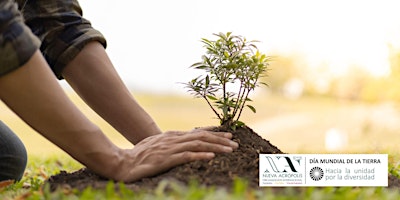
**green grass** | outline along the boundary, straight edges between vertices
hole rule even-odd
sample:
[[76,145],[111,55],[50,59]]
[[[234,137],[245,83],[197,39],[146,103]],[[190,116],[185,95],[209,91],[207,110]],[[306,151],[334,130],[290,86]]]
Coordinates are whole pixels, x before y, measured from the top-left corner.
[[[252,99],[253,103],[257,109],[257,113],[244,112],[242,121],[247,122],[253,129],[258,124],[267,123],[267,127],[258,127],[254,130],[285,152],[292,153],[331,153],[324,150],[324,132],[329,128],[333,127],[346,131],[349,135],[349,145],[340,152],[353,153],[389,153],[389,172],[394,175],[400,177],[400,155],[396,146],[400,143],[398,132],[400,128],[400,123],[388,123],[392,118],[395,122],[399,114],[399,109],[395,106],[393,112],[388,109],[387,104],[369,104],[357,102],[348,102],[325,98],[306,97],[295,101],[277,96],[262,95]],[[188,186],[181,186],[176,184],[161,182],[157,189],[151,192],[133,192],[123,187],[119,192],[113,190],[112,182],[105,191],[94,190],[89,188],[81,192],[65,189],[51,193],[43,182],[50,176],[56,174],[61,170],[74,171],[83,167],[58,148],[46,140],[30,128],[0,103],[0,118],[4,122],[21,137],[29,153],[29,161],[25,176],[20,182],[0,189],[0,199],[251,199],[400,199],[400,192],[383,188],[352,188],[348,187],[336,188],[303,188],[299,193],[290,187],[279,193],[273,192],[271,188],[262,188],[258,190],[249,190],[243,181],[238,180],[231,191],[213,188],[204,188],[194,183]],[[201,126],[217,125],[218,120],[214,119],[212,112],[202,100],[179,96],[135,94],[139,102],[150,114],[163,130],[187,130]],[[113,142],[122,147],[131,147],[131,145],[81,101],[75,94],[70,94],[71,98],[91,121],[99,125]],[[307,117],[306,121],[297,122],[298,118]],[[170,184],[171,191],[166,190],[166,184]]]
[[[241,180],[236,180],[234,185],[230,191],[213,187],[204,187],[194,182],[187,186],[180,185],[176,183],[166,182],[161,182],[155,190],[151,191],[147,191],[134,192],[124,187],[125,184],[109,182],[105,190],[95,190],[89,187],[83,191],[78,191],[66,188],[51,192],[48,186],[43,183],[48,176],[58,173],[60,170],[73,171],[83,167],[69,158],[63,158],[52,156],[46,158],[34,157],[30,159],[27,171],[23,179],[19,182],[4,188],[0,189],[0,199],[89,199],[142,199],[157,200],[172,199],[170,200],[183,199],[197,200],[204,199],[214,199],[218,200],[223,199],[291,199],[374,199],[400,199],[400,194],[399,190],[392,190],[382,187],[365,187],[361,188],[341,187],[337,188],[329,187],[324,187],[320,188],[314,187],[301,188],[299,191],[293,188],[285,188],[281,191],[273,191],[273,188],[261,188],[258,190],[252,190],[248,188],[245,181]],[[392,163],[390,167],[392,172],[396,171],[397,175],[400,170],[400,166]],[[114,190],[115,183],[119,185],[120,190]]]
[[60,155],[48,156],[44,157],[40,156],[30,155],[28,159],[27,169],[26,167],[25,173],[21,181],[15,183],[5,188],[0,188],[0,199],[13,199],[17,197],[23,197],[27,195],[36,197],[32,199],[41,199],[43,196],[43,191],[44,183],[49,177],[58,173],[62,170],[70,171],[74,171],[82,168],[82,165],[77,162],[71,158],[65,155]]

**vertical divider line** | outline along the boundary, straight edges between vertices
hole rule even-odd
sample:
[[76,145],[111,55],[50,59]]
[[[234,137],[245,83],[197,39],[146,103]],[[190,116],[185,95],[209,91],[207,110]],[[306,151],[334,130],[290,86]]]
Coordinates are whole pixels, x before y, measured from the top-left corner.
[[306,161],[306,157],[303,158],[305,158],[305,162],[304,160],[305,163],[304,167],[305,165],[304,169],[305,173],[304,174],[304,184],[306,184],[306,177],[307,173],[306,172],[306,168],[307,162]]

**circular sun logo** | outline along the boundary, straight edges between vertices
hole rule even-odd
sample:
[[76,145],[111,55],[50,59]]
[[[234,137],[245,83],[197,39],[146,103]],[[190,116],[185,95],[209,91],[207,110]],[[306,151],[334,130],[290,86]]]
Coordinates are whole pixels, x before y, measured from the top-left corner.
[[323,168],[317,167],[313,167],[310,171],[310,175],[311,179],[315,180],[313,181],[318,181],[322,179],[324,174],[323,170],[321,169]]

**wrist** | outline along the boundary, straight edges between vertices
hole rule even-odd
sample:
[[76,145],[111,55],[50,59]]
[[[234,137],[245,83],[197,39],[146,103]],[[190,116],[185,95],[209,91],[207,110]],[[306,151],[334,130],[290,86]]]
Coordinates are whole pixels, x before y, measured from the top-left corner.
[[128,182],[135,181],[141,178],[137,168],[138,168],[138,162],[137,158],[132,151],[132,149],[118,149],[117,154],[114,158],[114,162],[108,162],[107,166],[108,166],[110,176],[106,176],[116,181]]
[[106,178],[119,181],[120,180],[118,174],[120,170],[119,165],[121,163],[120,159],[119,150],[115,150],[117,151],[110,152],[106,154],[98,154],[98,153],[90,155],[92,159],[92,163],[87,165],[86,165],[89,169],[98,174]]
[[106,178],[112,179],[115,180],[119,180],[116,176],[116,175],[120,170],[119,171],[119,166],[122,160],[121,149],[116,146],[112,144],[108,144],[110,145],[103,145],[102,147],[88,151],[85,153],[83,159],[82,157],[83,162],[82,162],[87,168],[100,175]]

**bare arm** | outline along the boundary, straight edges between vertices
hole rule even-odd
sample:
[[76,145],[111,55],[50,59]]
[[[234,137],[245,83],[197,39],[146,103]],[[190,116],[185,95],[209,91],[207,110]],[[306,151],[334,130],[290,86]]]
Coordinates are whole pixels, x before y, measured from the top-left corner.
[[62,73],[65,79],[84,100],[94,110],[130,141],[134,144],[149,136],[161,133],[161,131],[153,120],[147,113],[135,100],[118,75],[106,53],[102,45],[97,42],[91,42],[85,46],[83,50],[66,66]]
[[34,129],[85,165],[94,170],[106,175],[113,172],[102,169],[105,165],[104,159],[114,160],[118,158],[118,148],[109,141],[97,126],[90,122],[72,103],[65,94],[39,51],[37,51],[25,65],[6,75],[0,77],[0,98],[17,114]]
[[228,133],[219,133],[213,134],[206,131],[201,131],[197,134],[175,131],[148,137],[140,142],[132,149],[120,149],[110,142],[98,127],[92,123],[75,107],[62,90],[41,54],[38,50],[25,65],[14,71],[0,77],[0,99],[27,123],[33,128],[80,162],[99,174],[112,179],[124,181],[132,181],[159,173],[176,165],[195,160],[204,159],[210,159],[214,157],[214,152],[231,152],[238,144],[229,139],[233,136]]

